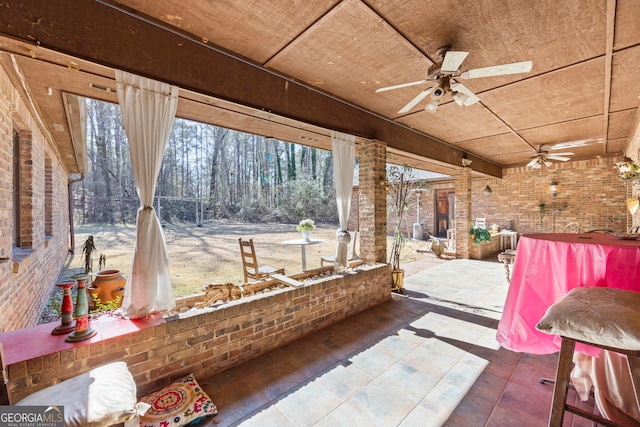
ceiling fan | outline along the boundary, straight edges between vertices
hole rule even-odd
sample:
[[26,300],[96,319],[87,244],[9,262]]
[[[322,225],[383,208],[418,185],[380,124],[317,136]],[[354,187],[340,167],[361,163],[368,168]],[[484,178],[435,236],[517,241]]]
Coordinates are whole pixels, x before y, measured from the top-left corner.
[[552,164],[552,160],[564,162],[570,160],[570,157],[566,157],[575,155],[571,152],[552,153],[550,154],[548,150],[543,149],[543,146],[540,146],[536,151],[536,153],[529,162],[526,166],[531,167],[535,169],[540,169],[543,165],[550,168]]
[[465,86],[456,80],[461,80],[530,72],[532,67],[532,61],[528,61],[499,65],[461,71],[460,66],[468,54],[468,52],[450,50],[450,45],[438,49],[436,53],[440,59],[429,68],[427,78],[422,80],[385,87],[377,89],[376,93],[418,85],[428,82],[435,82],[434,85],[422,91],[400,110],[399,114],[407,113],[426,97],[431,95],[425,110],[434,114],[439,104],[447,94],[451,93],[454,101],[460,106],[470,106],[479,101],[478,97]]

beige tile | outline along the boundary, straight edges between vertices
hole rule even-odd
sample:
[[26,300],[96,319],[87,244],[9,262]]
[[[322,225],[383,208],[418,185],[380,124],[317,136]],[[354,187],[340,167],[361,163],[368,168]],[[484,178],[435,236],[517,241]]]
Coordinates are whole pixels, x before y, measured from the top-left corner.
[[378,376],[395,364],[398,360],[398,358],[373,348],[369,348],[348,359],[353,365],[361,370],[366,374],[373,378]]
[[277,406],[269,406],[252,414],[247,418],[242,420],[240,424],[244,427],[296,427],[302,425],[293,422],[283,414]]
[[284,396],[276,403],[276,407],[289,419],[293,421],[296,426],[312,426],[326,415],[341,405],[343,401],[338,397],[318,383],[317,379],[308,383]]
[[399,425],[401,427],[438,427],[446,425],[446,420],[435,413],[422,406],[419,405],[415,407]]
[[428,371],[417,369],[400,361],[380,375],[377,380],[386,385],[391,390],[395,390],[394,393],[399,393],[404,395],[417,404],[423,399],[431,388],[441,380],[441,376],[435,375]]
[[345,401],[371,382],[373,378],[369,376],[358,368],[351,364],[341,364],[323,373],[314,380],[316,382],[331,392],[338,397]]
[[372,426],[388,427],[381,423],[381,419],[377,417],[369,417],[369,414],[358,410],[358,408],[353,406],[349,403],[344,403],[336,409],[328,414],[315,425],[315,427],[337,427],[341,426],[356,427],[374,427]]
[[397,426],[417,405],[399,390],[390,389],[387,385],[380,381],[374,380],[348,400],[348,404],[358,411],[366,415],[368,418],[376,420],[376,425],[387,426]]

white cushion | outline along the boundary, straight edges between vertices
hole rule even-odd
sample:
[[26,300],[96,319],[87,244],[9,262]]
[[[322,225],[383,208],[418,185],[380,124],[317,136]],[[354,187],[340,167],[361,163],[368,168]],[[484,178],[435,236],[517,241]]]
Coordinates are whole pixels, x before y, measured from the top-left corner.
[[54,406],[64,406],[65,427],[100,427],[129,421],[137,415],[137,409],[136,386],[132,376],[125,362],[115,362],[98,367],[79,375],[39,391],[19,401],[15,405]]
[[636,351],[640,350],[640,292],[620,289],[595,287],[582,287],[573,289],[560,300],[548,308],[547,312],[535,328],[546,333],[574,339],[581,341],[620,349]]

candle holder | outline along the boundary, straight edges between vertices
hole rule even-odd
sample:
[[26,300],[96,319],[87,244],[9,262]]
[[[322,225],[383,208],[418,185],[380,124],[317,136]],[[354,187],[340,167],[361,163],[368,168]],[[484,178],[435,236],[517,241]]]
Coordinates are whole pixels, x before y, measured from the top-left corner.
[[97,331],[91,328],[89,324],[87,292],[85,285],[88,274],[78,274],[71,277],[78,282],[75,312],[75,316],[76,322],[74,330],[65,339],[66,342],[76,342],[88,339],[96,335]]
[[61,324],[54,328],[51,332],[52,335],[58,335],[67,334],[75,329],[75,326],[73,316],[73,305],[71,297],[70,290],[76,283],[75,281],[64,281],[66,282],[57,283],[55,286],[63,290],[63,294],[61,308]]

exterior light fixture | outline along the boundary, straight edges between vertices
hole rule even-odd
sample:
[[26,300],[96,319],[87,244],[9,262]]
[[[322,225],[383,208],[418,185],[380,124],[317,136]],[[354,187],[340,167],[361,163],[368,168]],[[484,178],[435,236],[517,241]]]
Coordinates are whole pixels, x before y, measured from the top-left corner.
[[488,196],[492,194],[492,190],[490,186],[488,184],[484,189],[483,191],[486,196]]
[[557,197],[558,189],[558,184],[556,181],[552,181],[549,185],[550,192],[553,198],[555,198]]

